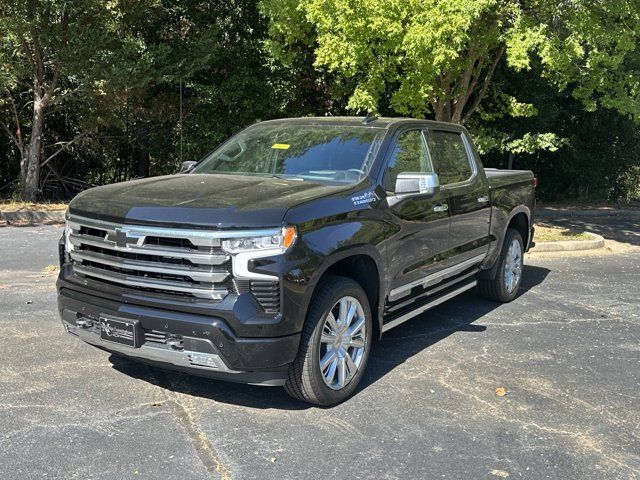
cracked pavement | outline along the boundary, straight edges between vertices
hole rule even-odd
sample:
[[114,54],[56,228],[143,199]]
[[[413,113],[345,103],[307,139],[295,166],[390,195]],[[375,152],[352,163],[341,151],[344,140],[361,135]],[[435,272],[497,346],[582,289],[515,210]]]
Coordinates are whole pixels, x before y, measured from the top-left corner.
[[[425,478],[640,479],[640,253],[528,257],[521,295],[509,305],[499,305],[480,299],[472,291],[394,329],[375,345],[367,374],[356,396],[339,406],[326,409],[311,407],[290,399],[281,388],[262,388],[214,381],[156,369],[112,356],[65,334],[57,316],[54,276],[44,270],[57,262],[58,226],[0,228],[0,332],[0,471],[9,478],[274,479],[324,476],[386,479]],[[500,386],[507,391],[502,398],[494,392]]]

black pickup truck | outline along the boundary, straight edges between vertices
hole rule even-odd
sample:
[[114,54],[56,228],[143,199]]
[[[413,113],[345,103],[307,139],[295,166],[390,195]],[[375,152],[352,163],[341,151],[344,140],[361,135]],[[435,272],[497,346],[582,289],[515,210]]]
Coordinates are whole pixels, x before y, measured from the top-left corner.
[[282,385],[294,397],[323,406],[340,402],[354,392],[364,372],[374,339],[393,327],[475,286],[482,296],[504,303],[516,297],[523,274],[523,254],[532,245],[535,178],[531,172],[483,169],[469,134],[461,126],[413,119],[332,117],[267,121],[245,128],[199,162],[185,162],[179,174],[132,181],[90,189],[77,196],[68,207],[66,231],[60,242],[61,270],[57,284],[59,310],[65,331],[99,348],[158,366],[220,379],[265,385]]

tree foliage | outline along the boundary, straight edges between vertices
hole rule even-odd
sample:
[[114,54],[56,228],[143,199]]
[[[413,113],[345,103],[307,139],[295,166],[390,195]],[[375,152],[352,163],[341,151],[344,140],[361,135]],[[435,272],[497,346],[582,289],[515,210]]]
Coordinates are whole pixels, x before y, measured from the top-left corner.
[[87,186],[176,171],[181,160],[196,160],[231,134],[256,120],[287,116],[338,114],[371,111],[387,115],[405,115],[465,123],[477,140],[486,165],[534,169],[541,181],[542,198],[638,199],[640,179],[640,0],[235,0],[224,2],[153,0],[26,0],[19,2],[0,0],[0,184],[0,197],[68,198]]
[[[2,125],[18,151],[20,159],[21,188],[24,199],[32,200],[37,197],[41,168],[77,138],[66,141],[52,141],[52,145],[45,145],[45,117],[52,107],[83,89],[87,92],[95,88],[103,70],[113,56],[114,50],[113,22],[115,18],[113,5],[107,3],[78,0],[71,2],[59,0],[31,0],[17,2],[1,0],[0,9],[3,13],[0,23],[0,80],[4,86],[3,105],[10,119]],[[53,146],[53,153],[43,160],[43,150]]]
[[538,0],[526,1],[504,0],[306,0],[294,3],[290,0],[263,0],[264,8],[271,18],[275,43],[274,52],[286,58],[294,54],[294,48],[302,42],[314,47],[316,67],[339,75],[353,83],[347,107],[355,111],[386,111],[415,116],[433,115],[436,119],[461,123],[468,121],[484,99],[497,67],[504,56],[509,67],[515,70],[529,69],[534,58],[540,58],[545,75],[561,89],[568,88],[591,109],[602,106],[635,116],[640,113],[640,99],[636,49],[640,38],[640,11],[638,0],[599,1],[595,0]]
[[[0,0],[0,5],[7,15],[0,20],[0,73],[4,86],[1,105],[4,130],[13,143],[21,166],[20,190],[24,199],[32,200],[41,194],[40,168],[54,168],[50,160],[91,136],[90,156],[81,160],[98,168],[86,180],[99,182],[123,180],[133,175],[149,176],[155,155],[175,154],[177,149],[190,156],[199,155],[236,129],[268,113],[274,104],[272,86],[265,80],[269,71],[264,65],[260,44],[265,28],[254,1],[216,2],[173,2],[161,0],[98,2],[87,0],[30,0],[25,3]],[[64,102],[70,102],[64,120],[73,127],[65,129],[48,121],[54,108],[65,109]],[[186,127],[191,135],[185,140]]]

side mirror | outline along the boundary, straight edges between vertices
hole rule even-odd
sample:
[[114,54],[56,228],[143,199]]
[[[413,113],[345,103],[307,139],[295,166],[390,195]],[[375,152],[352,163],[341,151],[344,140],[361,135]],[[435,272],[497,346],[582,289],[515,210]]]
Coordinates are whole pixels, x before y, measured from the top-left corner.
[[182,163],[180,169],[179,173],[188,173],[192,170],[194,169],[198,162],[194,161],[187,161]]
[[409,194],[434,195],[439,189],[439,182],[438,175],[434,173],[400,173],[397,177],[395,187],[395,194]]

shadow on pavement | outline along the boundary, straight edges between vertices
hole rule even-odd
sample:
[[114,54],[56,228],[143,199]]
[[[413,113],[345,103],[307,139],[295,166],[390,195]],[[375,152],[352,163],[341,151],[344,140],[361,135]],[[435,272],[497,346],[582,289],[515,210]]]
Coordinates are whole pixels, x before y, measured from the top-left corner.
[[[366,388],[418,353],[457,332],[483,332],[488,327],[472,324],[502,304],[480,298],[473,290],[424,313],[393,329],[384,335],[383,339],[374,344],[367,368],[358,391]],[[289,397],[282,388],[271,388],[232,383],[193,376],[178,372],[173,372],[135,362],[112,354],[110,360],[114,368],[127,375],[140,379],[169,390],[220,402],[262,409],[300,410],[313,407]],[[526,265],[519,296],[544,281],[549,272],[546,268]]]

